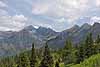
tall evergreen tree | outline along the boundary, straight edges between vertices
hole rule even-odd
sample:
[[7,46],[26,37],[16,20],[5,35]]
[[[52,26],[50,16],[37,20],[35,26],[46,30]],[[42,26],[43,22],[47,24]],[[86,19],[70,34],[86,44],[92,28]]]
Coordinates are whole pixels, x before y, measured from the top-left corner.
[[84,44],[80,44],[80,45],[77,50],[76,56],[77,58],[76,59],[76,63],[80,63],[80,62],[84,61],[85,57],[85,55]]
[[50,51],[47,44],[46,44],[43,55],[43,58],[41,62],[40,67],[53,67],[54,61],[53,62],[53,57],[51,56]]
[[95,42],[98,44],[100,44],[100,35],[98,35]]
[[30,62],[28,57],[26,53],[21,53],[19,57],[18,67],[30,67]]
[[74,48],[73,50],[73,45],[71,41],[72,40],[68,40],[67,39],[66,44],[63,50],[63,54],[62,58],[65,63],[65,64],[69,64],[74,62],[75,58],[74,57],[74,53],[73,55],[74,51],[73,52]]
[[95,49],[96,53],[100,53],[100,35],[98,35],[95,41]]
[[30,66],[32,67],[36,67],[36,61],[37,63],[36,57],[34,45],[34,42],[32,45],[31,55],[30,62]]
[[10,61],[11,65],[10,67],[17,67],[17,65],[14,57],[13,56],[11,57],[9,63]]
[[85,44],[85,48],[84,46],[85,52],[85,57],[87,58],[94,54],[94,43],[92,37],[92,33],[88,33],[90,34],[86,37]]
[[55,67],[60,67],[59,64],[58,60],[55,65]]

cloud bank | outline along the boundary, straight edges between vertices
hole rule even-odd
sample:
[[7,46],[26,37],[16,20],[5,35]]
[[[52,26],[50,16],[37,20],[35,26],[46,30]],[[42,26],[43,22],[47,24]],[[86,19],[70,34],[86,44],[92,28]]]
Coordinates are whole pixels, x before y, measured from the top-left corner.
[[28,25],[40,26],[49,27],[57,31],[61,31],[71,27],[72,26],[76,24],[81,25],[85,23],[93,24],[95,22],[100,22],[100,0],[1,0],[0,3],[0,30],[4,29],[7,30],[19,30],[23,28]]

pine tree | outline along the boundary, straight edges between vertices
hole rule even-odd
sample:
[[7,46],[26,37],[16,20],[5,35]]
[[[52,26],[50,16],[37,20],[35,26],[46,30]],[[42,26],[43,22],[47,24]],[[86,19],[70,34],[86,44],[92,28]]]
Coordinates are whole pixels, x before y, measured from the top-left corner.
[[30,61],[30,65],[31,67],[35,67],[37,60],[36,61],[36,56],[35,52],[34,43],[32,45],[31,56]]
[[100,35],[98,35],[95,42],[95,49],[96,53],[100,53]]
[[30,62],[28,57],[26,53],[21,53],[19,57],[18,67],[30,67]]
[[40,67],[53,67],[54,61],[53,62],[53,57],[51,56],[50,51],[47,44],[46,45],[44,51],[43,55],[44,53],[43,58],[41,62]]
[[98,44],[100,44],[100,35],[98,35],[96,41],[94,41]]
[[59,62],[56,62],[55,67],[60,67],[59,64]]
[[79,48],[77,49],[76,58],[77,56],[76,63],[80,63],[80,62],[84,61],[85,57],[85,55],[84,44],[80,44]]
[[94,48],[94,43],[92,38],[92,34],[90,33],[87,37],[85,41],[85,49],[84,47],[85,51],[85,57],[87,58],[94,54],[94,50],[93,46]]
[[71,40],[67,40],[66,43],[66,44],[63,50],[63,54],[62,58],[65,63],[65,64],[69,64],[74,62],[75,58],[74,59],[74,54],[72,53],[74,53],[73,49],[74,51],[73,46]]
[[10,67],[17,67],[17,65],[14,57],[13,56],[11,57],[9,63],[10,61],[11,65]]

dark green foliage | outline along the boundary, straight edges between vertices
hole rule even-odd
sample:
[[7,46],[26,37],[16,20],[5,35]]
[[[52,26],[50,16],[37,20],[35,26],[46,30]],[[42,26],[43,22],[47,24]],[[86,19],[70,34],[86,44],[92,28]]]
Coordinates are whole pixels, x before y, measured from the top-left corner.
[[77,50],[76,56],[77,58],[76,63],[80,63],[81,62],[85,59],[85,55],[84,44],[82,46],[81,44]]
[[95,43],[100,44],[100,35],[98,35],[96,40]]
[[92,34],[90,33],[86,38],[85,42],[82,43],[82,45],[81,43],[79,47],[76,55],[77,55],[77,59],[76,63],[80,63],[80,62],[84,61],[84,59],[88,58],[93,55],[99,53],[100,46],[99,45],[99,38],[100,40],[99,35],[97,38],[95,44],[92,38]]
[[67,40],[66,43],[65,48],[64,46],[62,59],[63,60],[65,64],[69,64],[74,62],[75,58],[74,60],[74,50],[72,42],[69,40]]
[[30,67],[30,62],[28,57],[26,53],[21,53],[19,56],[18,67]]
[[53,62],[53,57],[51,56],[50,51],[47,44],[46,45],[44,51],[43,58],[40,64],[40,67],[53,67],[54,61]]
[[97,52],[97,48],[96,47],[98,46],[94,45],[94,42],[92,38],[92,34],[90,34],[92,33],[88,34],[88,36],[87,36],[85,41],[84,42],[80,44],[79,49],[78,47],[77,52],[76,56],[77,54],[77,59],[76,63],[80,63],[80,62],[84,61],[84,59],[88,58],[94,54],[98,53]]
[[92,38],[92,34],[91,33],[86,37],[85,44],[85,48],[84,46],[85,52],[85,57],[87,58],[94,54],[94,46],[93,48],[94,43]]
[[55,67],[60,67],[59,64],[58,60],[55,65]]
[[[100,53],[100,36],[97,37],[95,41],[92,39],[92,35],[91,33],[85,38],[87,39],[78,45],[75,46],[77,47],[73,46],[73,45],[71,41],[72,40],[67,40],[64,48],[55,50],[51,50],[50,52],[48,45],[46,44],[44,48],[43,50],[43,48],[39,49],[35,49],[34,44],[33,42],[32,46],[32,50],[27,51],[19,54],[13,57],[13,56],[8,57],[1,59],[0,60],[0,67],[55,67],[53,66],[57,67],[72,67],[70,66],[74,65],[76,66],[74,67],[78,67],[79,63],[82,64],[86,63],[85,65],[90,62],[92,64],[94,65],[93,67],[97,67],[98,67],[98,64],[100,67],[99,59],[97,62],[94,58],[93,62],[91,60],[91,62],[89,61],[88,63],[86,59],[87,59],[91,56],[95,54],[96,54]],[[95,64],[94,63],[96,62],[96,66],[95,65]],[[97,57],[100,56],[99,54]],[[75,65],[76,64],[78,63],[78,65]],[[59,59],[59,61],[56,60]],[[43,56],[42,54],[43,51]],[[55,62],[56,61],[58,62]],[[64,65],[65,63],[65,66]]]
[[95,50],[98,52],[96,53],[100,53],[100,35],[98,35],[96,40],[95,43]]
[[31,67],[35,67],[37,60],[36,61],[36,56],[35,52],[34,43],[32,45],[31,56],[30,61],[30,65]]
[[94,55],[90,57],[89,58],[84,60],[82,63],[71,66],[69,67],[100,67],[100,54],[95,54],[97,55]]
[[15,59],[12,55],[11,57],[7,57],[3,59],[0,60],[0,67],[17,67],[17,65],[15,61]]

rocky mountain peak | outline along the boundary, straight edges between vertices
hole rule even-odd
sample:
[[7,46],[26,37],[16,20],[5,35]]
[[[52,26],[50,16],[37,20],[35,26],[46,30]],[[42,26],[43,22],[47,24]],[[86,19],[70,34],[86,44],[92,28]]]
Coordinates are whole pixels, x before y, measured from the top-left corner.
[[28,31],[36,30],[36,28],[35,28],[31,25],[28,26],[23,29],[26,30],[30,30]]
[[99,22],[95,22],[93,25],[93,27],[97,27],[100,26],[100,23]]
[[88,29],[92,26],[90,24],[86,23],[82,25],[81,28],[82,29]]
[[72,32],[74,32],[78,30],[79,29],[81,28],[77,25],[74,25],[73,27],[67,30],[67,31]]

